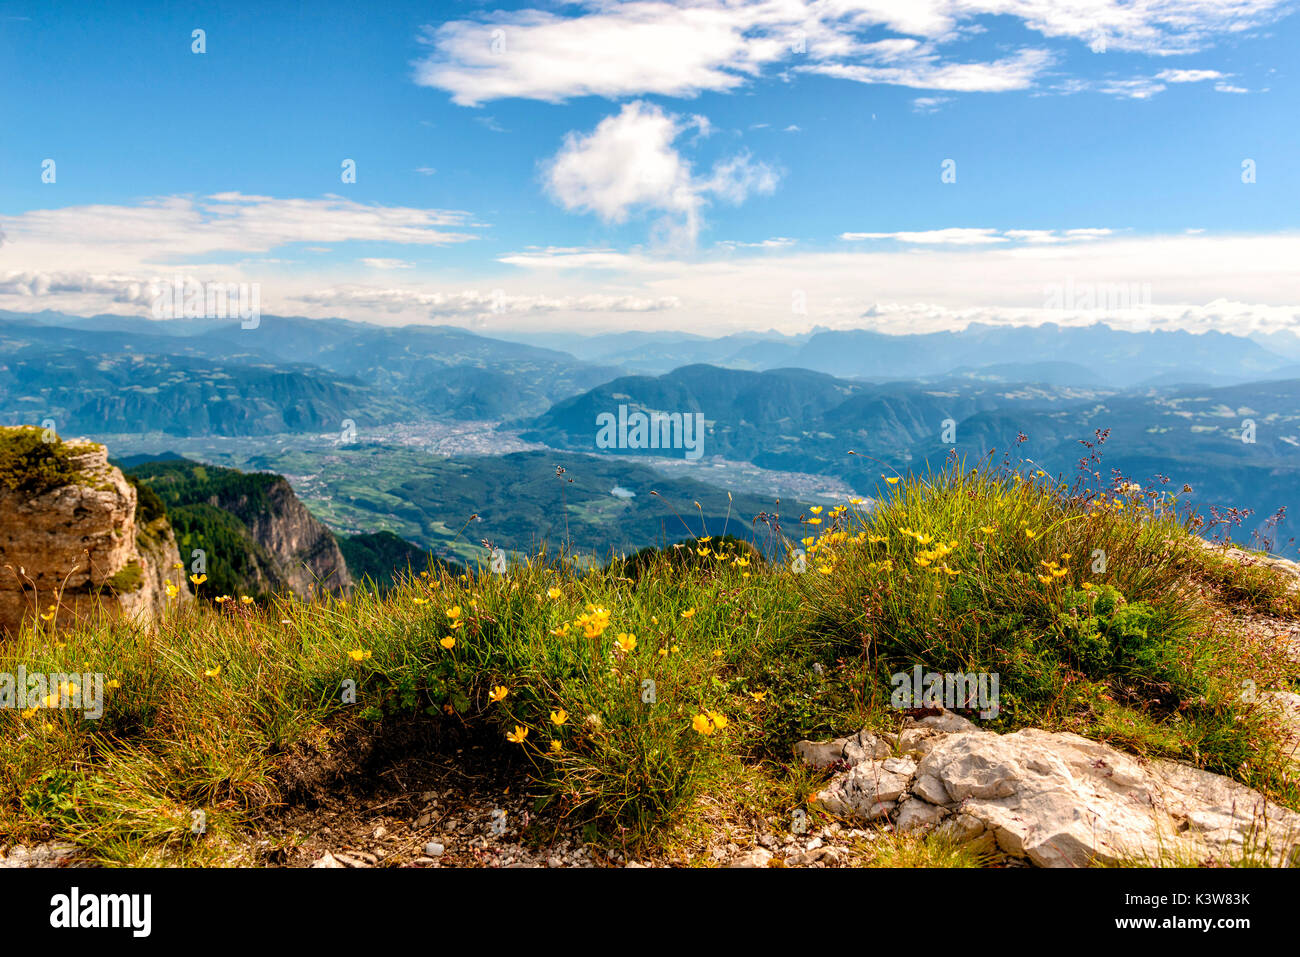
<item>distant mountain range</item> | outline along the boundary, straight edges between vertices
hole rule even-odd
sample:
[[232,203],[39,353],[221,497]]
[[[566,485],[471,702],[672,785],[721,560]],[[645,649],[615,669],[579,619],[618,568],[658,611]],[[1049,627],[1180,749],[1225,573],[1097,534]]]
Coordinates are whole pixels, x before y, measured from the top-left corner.
[[58,427],[92,435],[162,431],[166,434],[248,436],[309,431],[321,432],[424,420],[530,420],[562,402],[633,371],[654,376],[698,364],[752,371],[797,369],[865,383],[914,382],[1032,383],[1056,387],[1107,389],[1184,384],[1222,385],[1300,377],[1300,347],[1291,334],[1276,333],[1260,342],[1221,333],[1123,332],[1098,324],[1086,327],[1005,327],[974,324],[962,331],[909,335],[824,330],[797,336],[753,332],[710,339],[683,333],[630,332],[591,337],[554,333],[531,335],[532,343],[490,337],[447,326],[385,327],[343,320],[264,316],[255,330],[235,322],[186,319],[158,321],[118,316],[75,317],[52,311],[27,315],[0,311],[0,424],[37,424],[52,418]]
[[695,365],[661,376],[626,376],[559,403],[532,421],[522,437],[560,448],[651,457],[683,457],[682,450],[600,448],[596,417],[619,410],[700,413],[705,421],[704,455],[749,461],[762,467],[839,476],[861,493],[880,494],[882,474],[937,466],[952,448],[975,460],[993,450],[1072,480],[1086,441],[1102,429],[1110,432],[1101,466],[1102,484],[1109,484],[1113,467],[1144,484],[1166,475],[1176,488],[1189,483],[1195,491],[1184,499],[1199,504],[1251,508],[1256,524],[1283,506],[1294,506],[1300,486],[1300,378],[1212,388],[1196,386],[1123,390],[1008,384],[956,377],[933,383],[870,384],[802,370],[752,372]]
[[[255,330],[236,322],[0,313],[0,424],[54,424],[61,432],[93,436],[152,434],[175,438],[276,436],[277,453],[247,464],[292,475],[295,486],[329,476],[311,495],[328,523],[352,534],[392,531],[458,563],[476,560],[478,546],[456,530],[484,501],[497,501],[496,535],[511,547],[527,547],[538,536],[600,549],[639,547],[664,537],[667,510],[647,509],[646,498],[618,499],[613,487],[642,494],[667,477],[606,456],[665,452],[597,446],[597,418],[637,410],[703,415],[705,459],[836,478],[864,495],[876,494],[882,471],[926,468],[954,448],[970,457],[1007,449],[1053,473],[1073,471],[1084,439],[1110,429],[1105,463],[1142,482],[1159,474],[1193,486],[1197,503],[1254,508],[1257,520],[1292,502],[1300,485],[1300,339],[1287,332],[1263,336],[1119,331],[1100,323],[1085,327],[972,325],[962,331],[904,335],[822,329],[793,337],[767,331],[711,338],[684,333],[629,332],[587,337],[557,332],[494,338],[447,326],[384,327],[342,320],[264,316]],[[388,432],[426,422],[498,421],[530,442],[595,455],[585,468],[600,477],[578,510],[554,505],[542,453],[446,459],[384,446]],[[293,437],[345,432],[353,425],[377,457],[308,450]],[[712,491],[704,481],[680,492],[702,502]],[[565,516],[583,535],[560,536]],[[507,506],[513,497],[529,504],[512,517]],[[725,468],[699,471],[725,481]],[[639,492],[618,476],[635,476]]]
[[1222,384],[1269,378],[1300,378],[1300,337],[1286,332],[1253,339],[1216,332],[1197,334],[1182,331],[1126,332],[1098,323],[1084,327],[1064,327],[1049,322],[1038,326],[1008,326],[973,323],[962,331],[899,335],[860,330],[819,330],[797,337],[775,333],[747,333],[711,339],[683,334],[633,332],[586,337],[563,334],[520,336],[523,341],[549,344],[581,358],[648,374],[661,374],[681,366],[700,363],[759,371],[788,367],[874,381],[944,377],[959,373],[1008,381],[1124,387],[1160,382]]
[[282,432],[342,430],[349,421],[358,427],[431,418],[496,419],[539,414],[555,400],[609,380],[617,370],[581,362],[565,354],[476,335],[452,327],[383,327],[343,321],[263,317],[257,329],[244,329],[236,322],[189,320],[158,321],[110,316],[87,319],[52,313],[24,316],[0,312],[0,424],[37,424],[52,418],[59,428],[87,434],[157,431],[178,435],[263,435]]

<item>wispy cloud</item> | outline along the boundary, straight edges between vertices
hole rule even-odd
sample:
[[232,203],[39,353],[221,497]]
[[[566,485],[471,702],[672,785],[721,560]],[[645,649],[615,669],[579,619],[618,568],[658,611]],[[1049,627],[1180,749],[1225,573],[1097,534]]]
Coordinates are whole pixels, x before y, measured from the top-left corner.
[[1081,44],[1093,50],[1163,56],[1194,53],[1230,36],[1270,23],[1289,9],[1287,0],[1082,0],[1067,4],[1054,0],[924,0],[845,0],[831,4],[817,0],[695,0],[686,4],[655,0],[579,0],[569,17],[541,9],[498,11],[425,28],[419,38],[429,51],[413,67],[416,83],[448,91],[455,102],[470,106],[515,97],[557,102],[589,94],[615,99],[651,94],[680,97],[737,90],[759,77],[788,71],[817,73],[863,83],[886,83],[933,90],[996,91],[1026,89],[1036,84],[1057,57],[1038,42],[988,61],[957,60],[955,43],[983,30],[980,19],[992,15],[1011,16],[1044,41]]

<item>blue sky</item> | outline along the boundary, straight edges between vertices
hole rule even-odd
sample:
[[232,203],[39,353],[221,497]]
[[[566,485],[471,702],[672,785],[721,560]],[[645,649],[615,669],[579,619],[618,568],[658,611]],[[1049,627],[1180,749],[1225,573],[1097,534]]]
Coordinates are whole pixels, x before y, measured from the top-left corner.
[[[160,275],[261,283],[266,311],[399,322],[448,322],[480,328],[705,329],[872,325],[898,332],[981,321],[1089,321],[1098,317],[1044,314],[1044,287],[1067,281],[1149,285],[1151,308],[1133,321],[1246,331],[1296,326],[1296,217],[1300,204],[1300,104],[1293,65],[1300,24],[1289,3],[1260,0],[1162,2],[960,0],[698,3],[474,4],[217,4],[173,5],[0,3],[0,58],[5,70],[0,164],[0,309],[148,313],[144,284]],[[342,160],[356,160],[356,183],[340,182]],[[192,30],[205,30],[206,53],[192,53]],[[955,161],[956,182],[941,182],[943,161]],[[42,182],[44,160],[55,160],[55,182]],[[1254,161],[1255,182],[1241,181],[1244,161]]]

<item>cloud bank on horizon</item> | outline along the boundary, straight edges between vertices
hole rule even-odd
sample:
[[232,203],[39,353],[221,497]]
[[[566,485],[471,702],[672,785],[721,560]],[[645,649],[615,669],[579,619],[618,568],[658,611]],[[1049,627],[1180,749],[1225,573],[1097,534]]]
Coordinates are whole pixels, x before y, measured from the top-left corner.
[[11,174],[0,185],[0,310],[148,314],[150,281],[259,282],[265,312],[393,323],[448,322],[486,331],[566,328],[596,332],[648,327],[706,332],[866,327],[895,332],[956,328],[974,322],[1087,324],[1247,332],[1300,331],[1299,133],[1293,121],[1300,93],[1286,68],[1300,33],[1291,0],[679,0],[589,0],[468,13],[460,4],[400,4],[356,30],[357,13],[341,4],[314,15],[215,13],[192,25],[183,13],[87,40],[70,11],[7,24],[0,48],[13,69],[19,113],[0,155]]

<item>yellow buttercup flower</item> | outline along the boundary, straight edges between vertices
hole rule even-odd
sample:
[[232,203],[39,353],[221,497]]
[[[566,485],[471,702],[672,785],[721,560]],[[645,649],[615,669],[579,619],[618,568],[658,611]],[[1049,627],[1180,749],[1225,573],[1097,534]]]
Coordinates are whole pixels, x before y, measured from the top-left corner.
[[887,476],[882,474],[882,478],[884,478],[887,483],[892,485],[897,484],[900,480],[900,478],[896,476]]
[[547,590],[547,598],[554,600],[560,598],[562,595],[562,590],[552,587]]
[[164,588],[166,593],[169,598],[174,598],[178,593],[179,589],[174,583],[169,580],[164,582]]
[[823,506],[811,506],[809,510],[810,510],[813,515],[820,515],[823,510]]
[[753,700],[760,703],[764,701],[766,696],[766,691],[756,691],[749,693]]
[[725,716],[718,712],[710,710],[706,712],[709,717],[717,729],[725,729],[728,724],[728,720]]
[[204,671],[204,677],[214,679],[220,676],[222,669],[222,665],[217,665],[216,667],[208,669]]
[[522,725],[516,725],[513,733],[506,733],[507,740],[512,743],[523,744],[530,730]]
[[460,619],[462,612],[461,606],[457,605],[450,608],[446,609],[446,615],[450,620],[454,622]]
[[551,711],[549,716],[552,723],[557,726],[561,726],[566,723],[568,716],[567,712],[563,709]]
[[251,596],[244,595],[240,597],[240,602],[246,605],[253,604],[254,600]]
[[620,633],[616,637],[616,642],[619,648],[624,652],[631,652],[636,646],[637,640],[634,634]]
[[190,574],[189,579],[195,586],[202,584],[208,580],[206,574]]
[[563,747],[560,741],[553,739],[550,744],[550,751],[553,753],[557,753],[562,751]]
[[414,604],[419,605],[423,605],[428,603],[428,599],[416,597],[412,599]]
[[354,649],[348,651],[349,657],[355,662],[360,662],[372,657],[372,653],[370,650]]
[[688,610],[681,613],[681,619],[689,619],[694,616],[696,612],[696,608],[692,608]]
[[696,714],[692,720],[692,729],[703,735],[711,735],[714,729],[713,724],[705,714]]
[[439,643],[444,649],[449,650],[453,649],[456,644],[456,638],[453,636],[448,636],[441,638]]
[[489,694],[490,700],[494,703],[498,703],[505,699],[509,692],[507,687],[498,685],[492,688]]

